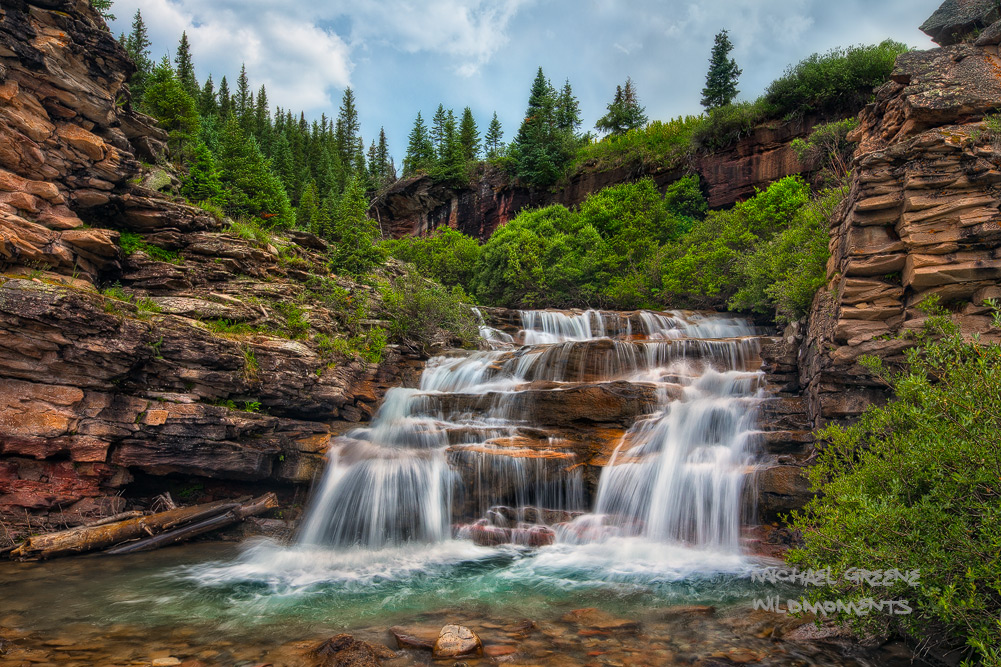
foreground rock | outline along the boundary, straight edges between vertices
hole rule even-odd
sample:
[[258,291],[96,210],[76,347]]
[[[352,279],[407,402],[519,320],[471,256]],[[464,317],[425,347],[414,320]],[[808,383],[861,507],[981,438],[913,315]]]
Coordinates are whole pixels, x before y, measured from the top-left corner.
[[384,659],[392,659],[396,654],[385,646],[377,645],[354,639],[351,635],[341,634],[323,642],[313,650],[312,655],[316,660],[313,664],[317,667],[379,667]]
[[482,654],[482,643],[480,639],[473,631],[466,627],[457,625],[447,625],[442,628],[431,653],[435,659],[445,659]]

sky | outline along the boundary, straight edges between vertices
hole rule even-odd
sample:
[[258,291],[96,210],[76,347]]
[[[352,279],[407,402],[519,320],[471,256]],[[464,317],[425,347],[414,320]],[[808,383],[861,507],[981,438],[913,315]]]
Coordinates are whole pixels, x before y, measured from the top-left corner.
[[697,114],[714,34],[727,28],[735,48],[731,54],[743,71],[739,84],[740,99],[754,99],[789,66],[812,54],[840,46],[874,43],[891,38],[923,50],[935,45],[916,28],[941,4],[937,0],[553,0],[114,0],[112,29],[116,35],[130,30],[133,14],[140,9],[150,34],[153,59],[174,54],[181,33],[186,30],[200,83],[211,73],[216,84],[224,74],[232,87],[243,63],[254,89],[265,84],[271,105],[305,112],[308,119],[336,116],[345,87],[351,86],[356,96],[362,135],[368,144],[384,126],[398,168],[418,110],[427,121],[440,103],[459,114],[469,105],[482,133],[496,111],[507,142],[515,135],[525,111],[530,86],[539,66],[558,89],[568,79],[580,101],[585,130],[604,114],[617,86],[630,76],[650,120]]

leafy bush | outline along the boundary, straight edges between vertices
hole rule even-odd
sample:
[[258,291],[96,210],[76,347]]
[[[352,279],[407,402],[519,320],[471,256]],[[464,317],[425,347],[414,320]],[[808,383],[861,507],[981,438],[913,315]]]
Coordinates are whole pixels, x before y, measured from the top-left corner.
[[240,219],[231,221],[230,226],[228,231],[241,239],[254,242],[263,247],[272,243],[272,234],[259,223],[256,219],[248,218]]
[[856,112],[870,100],[874,89],[888,80],[897,56],[909,50],[906,45],[889,39],[877,45],[863,45],[834,49],[824,54],[816,53],[788,69],[783,76],[771,83],[763,97],[773,109],[776,117],[802,115],[808,113],[835,113]]
[[848,134],[859,126],[856,118],[851,118],[816,126],[806,140],[796,139],[790,145],[801,162],[827,174],[829,180],[839,184],[847,178],[855,144],[848,140]]
[[509,306],[553,307],[596,306],[630,308],[647,303],[649,261],[656,256],[659,244],[681,236],[692,222],[671,211],[650,180],[645,179],[639,182],[612,187],[592,195],[574,213],[559,205],[525,212],[497,231],[483,247],[473,284],[477,297],[486,303]]
[[828,245],[828,221],[836,208],[847,194],[847,188],[836,188],[824,191],[796,211],[786,227],[767,240],[756,244],[752,253],[745,256],[738,266],[738,290],[728,302],[730,308],[761,313],[773,312],[778,323],[794,321],[807,314],[816,291],[826,282],[826,263],[829,256]]
[[446,286],[459,285],[468,286],[472,279],[481,248],[476,240],[449,227],[441,227],[425,237],[409,237],[384,241],[382,245],[390,256],[405,262],[412,263],[421,274]]
[[774,106],[762,97],[753,102],[740,102],[712,109],[694,127],[692,133],[692,141],[695,147],[709,151],[724,149],[751,133],[755,127],[770,118],[774,117],[775,111]]
[[[779,181],[749,200],[739,203],[729,210],[712,212],[703,220],[695,223],[689,233],[677,243],[665,248],[660,258],[661,285],[658,294],[660,301],[674,306],[717,307],[725,305],[745,283],[744,258],[755,253],[756,247],[789,228],[800,209],[810,201],[810,187],[798,177],[792,176]],[[764,269],[759,288],[774,281],[770,263],[763,261],[775,252],[762,251],[767,254],[754,265]],[[737,307],[754,309],[764,297],[756,292],[753,298],[742,297]]]
[[[893,389],[896,397],[883,407],[870,407],[857,424],[849,427],[830,426],[819,433],[826,443],[809,475],[813,490],[821,494],[791,518],[793,526],[802,532],[806,545],[789,553],[789,562],[800,567],[833,568],[835,586],[811,589],[816,599],[873,600],[907,600],[913,614],[890,616],[878,614],[849,618],[863,630],[899,630],[931,642],[943,632],[966,643],[971,664],[1001,666],[1001,445],[1001,346],[964,340],[957,325],[932,303],[927,309],[931,315],[907,355],[908,370],[891,373],[874,357],[862,362]],[[863,581],[852,583],[841,576],[848,568],[920,570],[920,581],[914,588],[903,583],[876,588]]]
[[181,262],[180,255],[175,251],[169,250],[147,243],[141,235],[131,232],[120,232],[119,240],[119,244],[123,252],[126,256],[130,256],[136,252],[142,251],[154,260],[178,264]]
[[611,135],[599,141],[591,141],[585,144],[578,150],[574,168],[579,169],[585,166],[590,168],[605,169],[634,162],[642,162],[648,164],[661,164],[666,167],[678,166],[690,152],[692,145],[692,134],[702,121],[700,116],[685,116],[666,121],[653,121],[642,128],[633,130],[621,135]]
[[416,343],[426,350],[437,343],[456,344],[465,347],[473,346],[479,339],[477,320],[468,304],[469,298],[461,287],[456,286],[449,290],[418,275],[407,273],[382,289],[383,305],[391,323],[389,331],[391,337],[401,342]]

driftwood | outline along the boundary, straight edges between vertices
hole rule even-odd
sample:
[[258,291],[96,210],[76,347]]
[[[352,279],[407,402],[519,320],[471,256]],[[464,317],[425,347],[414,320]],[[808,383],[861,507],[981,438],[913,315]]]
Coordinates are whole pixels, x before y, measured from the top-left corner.
[[263,496],[229,510],[224,513],[185,526],[134,542],[117,546],[104,552],[110,555],[118,555],[152,550],[187,540],[195,536],[224,527],[278,506],[277,498],[274,493],[268,493]]
[[85,527],[90,527],[99,526],[122,521],[128,519],[144,516],[144,512],[140,510],[132,510],[88,522],[82,525]]
[[43,559],[104,549],[128,541],[154,535],[181,525],[204,520],[239,507],[247,498],[236,501],[222,501],[182,508],[97,526],[82,526],[54,533],[31,537],[12,550],[11,557],[15,559]]

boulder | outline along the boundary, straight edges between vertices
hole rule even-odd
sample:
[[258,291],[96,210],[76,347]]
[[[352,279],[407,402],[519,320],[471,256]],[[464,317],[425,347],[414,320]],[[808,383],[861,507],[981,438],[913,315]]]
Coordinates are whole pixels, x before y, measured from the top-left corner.
[[465,656],[478,655],[482,653],[482,643],[479,637],[467,627],[458,625],[445,625],[441,630],[432,650],[432,654],[435,659],[447,659]]
[[1001,18],[1001,9],[995,0],[946,0],[919,28],[931,37],[933,41],[942,46],[946,46],[966,41],[975,36],[975,32],[990,27]]

